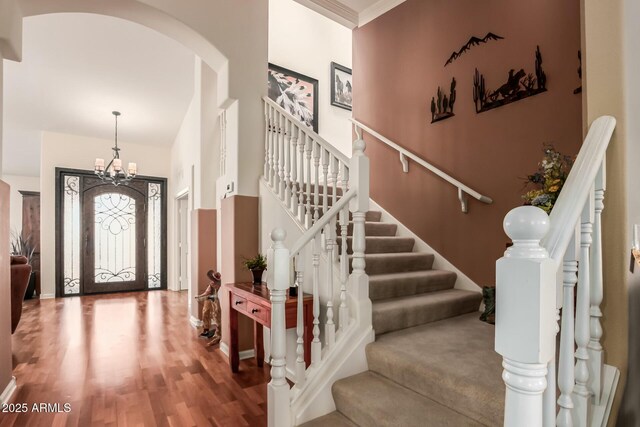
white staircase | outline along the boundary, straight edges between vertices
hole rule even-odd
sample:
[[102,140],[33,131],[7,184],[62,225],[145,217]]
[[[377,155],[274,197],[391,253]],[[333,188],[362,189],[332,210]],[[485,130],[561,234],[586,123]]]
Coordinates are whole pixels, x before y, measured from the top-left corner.
[[[299,239],[289,239],[282,228],[272,230],[267,283],[271,291],[272,309],[270,348],[272,379],[268,386],[268,418],[270,426],[284,427],[301,424],[336,410],[331,388],[337,381],[367,370],[365,347],[374,340],[368,275],[365,271],[365,228],[372,228],[369,195],[369,160],[365,155],[361,124],[357,123],[352,159],[347,157],[272,101],[265,97],[265,159],[263,187],[272,194],[298,228]],[[602,301],[602,271],[600,217],[604,192],[604,154],[615,123],[612,118],[601,118],[593,125],[551,217],[534,207],[517,207],[505,218],[505,229],[515,244],[497,264],[497,311],[495,349],[503,358],[505,385],[504,426],[606,426],[618,374],[617,369],[603,364],[599,305]],[[304,363],[304,335],[302,305],[295,314],[298,322],[295,339],[287,340],[285,303],[288,288],[293,284],[313,295],[313,330],[310,367]],[[472,190],[454,180],[459,192],[474,195]],[[555,346],[560,317],[562,324],[559,353]],[[575,320],[573,314],[573,293],[576,282],[578,289]],[[559,357],[556,380],[556,352]],[[332,413],[325,421],[338,418]],[[561,393],[556,396],[556,383]],[[375,242],[384,249],[384,242]],[[577,349],[574,357],[574,337]]]

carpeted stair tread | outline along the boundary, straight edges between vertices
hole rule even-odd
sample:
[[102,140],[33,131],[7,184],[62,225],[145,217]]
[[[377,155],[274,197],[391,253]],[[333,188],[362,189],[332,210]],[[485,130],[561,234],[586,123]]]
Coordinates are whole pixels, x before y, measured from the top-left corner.
[[[365,236],[365,253],[387,253],[410,252],[412,251],[415,243],[415,239],[408,237],[386,236]],[[352,247],[353,239],[352,237],[347,237],[347,251],[350,255],[353,253]],[[340,247],[342,243],[342,238],[338,236],[337,242]]]
[[386,299],[451,289],[454,287],[458,275],[454,272],[443,270],[425,270],[420,271],[373,275],[369,277],[369,296],[372,301],[376,301]]
[[458,316],[472,312],[477,313],[482,297],[480,293],[455,289],[446,290],[377,301],[373,302],[373,327],[377,336],[386,333]]
[[370,371],[337,381],[333,386],[332,390],[338,411],[358,426],[366,427],[373,426],[384,427],[388,426],[417,427],[469,427],[482,425],[438,403]]
[[301,425],[301,427],[359,427],[352,422],[338,411],[335,411],[328,414],[318,418],[312,420]]
[[478,321],[479,312],[452,318],[379,336],[366,349],[369,369],[420,394],[488,426],[502,425],[503,417],[505,387],[501,377],[502,371],[502,359],[494,350],[494,342],[495,330],[494,326]]
[[[430,270],[433,264],[435,258],[433,254],[413,252],[407,252],[403,253],[365,254],[365,272],[370,275],[396,273],[425,270]],[[351,270],[351,262],[350,263],[350,272]],[[351,261],[352,256],[349,257]]]
[[[395,236],[397,232],[397,224],[391,224],[382,222],[370,221],[365,221],[365,236]],[[347,229],[348,236],[353,236],[353,222],[349,222]],[[341,235],[341,232],[339,224],[337,224],[337,236]]]

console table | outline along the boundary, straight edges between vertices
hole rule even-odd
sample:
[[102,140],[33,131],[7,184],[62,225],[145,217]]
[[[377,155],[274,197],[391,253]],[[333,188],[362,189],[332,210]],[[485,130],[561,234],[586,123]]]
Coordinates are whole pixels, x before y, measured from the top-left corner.
[[[238,314],[240,313],[254,320],[254,348],[257,365],[261,367],[264,359],[263,326],[271,328],[271,308],[270,293],[266,285],[255,286],[250,283],[235,283],[225,285],[229,292],[229,308],[230,324],[229,355],[231,372],[238,373],[239,363],[238,328]],[[311,342],[313,335],[313,296],[305,293],[303,297],[304,323],[304,355],[306,366],[310,366]],[[285,306],[285,324],[287,329],[297,327],[297,311],[298,297],[291,297],[287,295]]]

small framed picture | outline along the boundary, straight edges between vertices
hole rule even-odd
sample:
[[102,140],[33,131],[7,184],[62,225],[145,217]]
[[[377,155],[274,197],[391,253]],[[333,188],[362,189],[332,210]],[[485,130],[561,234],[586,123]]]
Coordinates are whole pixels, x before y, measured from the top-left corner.
[[351,69],[333,62],[331,64],[331,105],[339,107],[348,110],[352,110],[353,92],[352,70]]
[[311,128],[318,133],[318,80],[273,64],[269,63],[268,68],[268,97],[274,101],[293,116]]

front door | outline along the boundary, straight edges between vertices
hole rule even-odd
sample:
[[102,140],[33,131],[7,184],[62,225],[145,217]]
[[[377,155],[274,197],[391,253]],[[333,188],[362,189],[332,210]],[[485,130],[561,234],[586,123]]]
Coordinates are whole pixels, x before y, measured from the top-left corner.
[[85,294],[109,292],[142,290],[147,287],[147,261],[146,238],[147,224],[145,183],[133,181],[127,185],[115,186],[111,184],[104,184],[99,179],[84,179],[82,218],[82,240],[84,248],[81,252],[84,290]]

